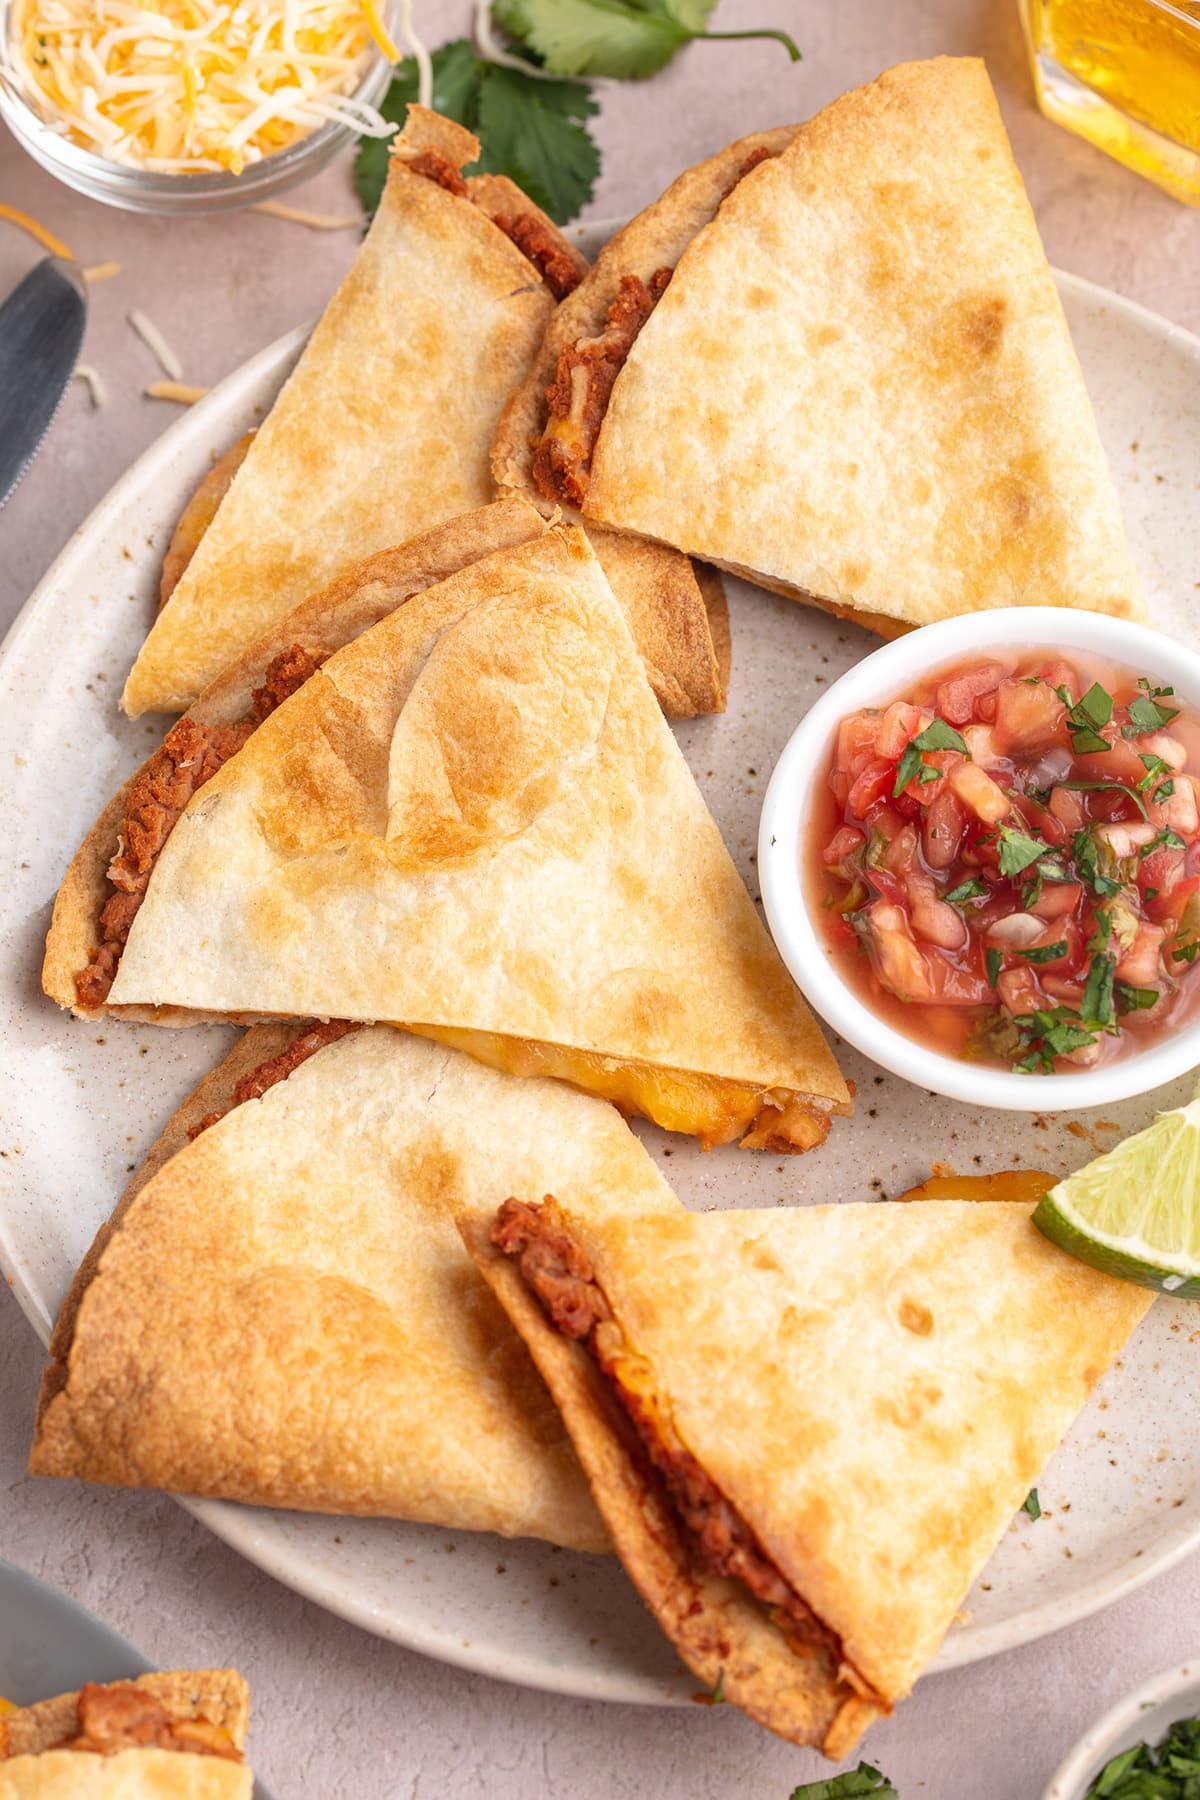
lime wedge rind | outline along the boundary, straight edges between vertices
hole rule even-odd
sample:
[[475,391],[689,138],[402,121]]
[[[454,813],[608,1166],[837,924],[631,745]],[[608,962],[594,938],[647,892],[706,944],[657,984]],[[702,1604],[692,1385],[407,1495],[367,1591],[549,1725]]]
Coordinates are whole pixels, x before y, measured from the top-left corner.
[[1147,1256],[1162,1256],[1144,1247],[1146,1254],[1139,1256],[1123,1244],[1081,1231],[1059,1209],[1050,1195],[1040,1202],[1033,1215],[1033,1222],[1058,1248],[1103,1273],[1178,1298],[1200,1299],[1200,1273],[1190,1275],[1179,1269],[1167,1267],[1160,1261],[1147,1260]]
[[1185,1106],[1158,1115],[1147,1129],[1130,1137],[1054,1187],[1039,1203],[1033,1216],[1036,1227],[1062,1250],[1099,1271],[1175,1297],[1200,1298],[1200,1095]]

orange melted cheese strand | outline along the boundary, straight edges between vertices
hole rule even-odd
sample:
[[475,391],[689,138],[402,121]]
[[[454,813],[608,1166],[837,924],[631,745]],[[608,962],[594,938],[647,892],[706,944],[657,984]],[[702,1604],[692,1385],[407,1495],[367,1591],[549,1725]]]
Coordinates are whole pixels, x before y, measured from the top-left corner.
[[781,1090],[767,1091],[716,1076],[664,1068],[642,1062],[611,1057],[573,1047],[465,1029],[406,1022],[405,1029],[464,1052],[493,1068],[515,1075],[552,1077],[615,1104],[622,1112],[644,1117],[666,1130],[698,1137],[705,1149],[740,1140],[745,1147],[795,1153],[815,1147],[827,1136],[831,1115],[804,1096]]

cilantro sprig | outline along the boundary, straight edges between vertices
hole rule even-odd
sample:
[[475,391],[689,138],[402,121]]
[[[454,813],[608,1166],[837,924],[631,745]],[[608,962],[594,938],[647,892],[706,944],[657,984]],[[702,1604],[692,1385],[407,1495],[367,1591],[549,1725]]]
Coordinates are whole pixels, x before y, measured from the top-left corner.
[[860,1797],[873,1796],[878,1800],[898,1800],[897,1792],[889,1780],[879,1770],[864,1762],[859,1762],[858,1769],[795,1787],[788,1800],[860,1800]]
[[566,77],[606,77],[644,79],[658,72],[689,42],[765,38],[779,42],[794,63],[801,53],[789,35],[780,29],[764,27],[733,31],[710,31],[706,26],[716,0],[495,0],[492,10],[497,24],[553,74]]
[[[469,40],[461,37],[433,50],[432,108],[460,123],[480,137],[481,156],[468,173],[504,173],[516,183],[560,225],[575,216],[591,198],[600,168],[600,153],[585,122],[599,110],[588,86],[581,82],[543,79],[480,59]],[[355,185],[368,215],[376,211],[386,180],[391,140],[363,139],[355,160]],[[379,108],[386,119],[402,125],[409,105],[418,99],[416,63],[409,57],[399,64]]]
[[1031,1520],[1036,1521],[1042,1517],[1042,1510],[1037,1488],[1033,1487],[1029,1492],[1022,1506],[1022,1510],[1027,1514]]
[[935,717],[930,724],[907,744],[899,761],[893,791],[893,797],[899,796],[914,778],[922,786],[933,780],[941,779],[941,771],[924,764],[924,752],[952,750],[967,754],[967,745],[961,734],[942,719]]
[[1127,710],[1129,723],[1122,728],[1122,735],[1126,738],[1132,738],[1161,730],[1177,716],[1179,709],[1164,707],[1159,703],[1162,698],[1173,696],[1173,687],[1153,687],[1147,678],[1141,677],[1138,684],[1141,691],[1129,704]]

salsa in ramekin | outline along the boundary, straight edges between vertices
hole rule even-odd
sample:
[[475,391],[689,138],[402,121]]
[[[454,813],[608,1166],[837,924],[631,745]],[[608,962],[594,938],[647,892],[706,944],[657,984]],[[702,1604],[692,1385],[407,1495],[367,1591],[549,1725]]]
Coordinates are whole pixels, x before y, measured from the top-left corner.
[[1172,687],[1084,652],[1004,649],[932,672],[889,705],[863,709],[841,720],[802,850],[817,927],[836,969],[863,1001],[895,1027],[940,1052],[1030,1074],[1088,1068],[1155,1042],[1193,1013],[1200,988],[1194,977],[1200,939],[1200,720],[1175,705]]

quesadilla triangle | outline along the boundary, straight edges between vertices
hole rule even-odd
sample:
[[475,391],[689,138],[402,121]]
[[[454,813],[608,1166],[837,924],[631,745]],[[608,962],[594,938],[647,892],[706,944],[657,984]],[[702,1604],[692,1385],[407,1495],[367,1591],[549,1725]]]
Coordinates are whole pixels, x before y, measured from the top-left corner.
[[[213,470],[185,512],[167,553],[163,591],[167,597],[129,676],[122,702],[128,713],[184,710],[227,665],[288,612],[363,558],[494,499],[488,451],[504,402],[531,365],[558,296],[578,281],[588,264],[548,218],[507,177],[460,174],[480,154],[477,139],[448,119],[414,106],[392,156],[385,193],[358,255],[258,432]],[[636,556],[627,540],[605,534],[602,558],[644,650],[655,691],[674,716],[721,710],[725,691],[712,636],[725,628],[724,594],[675,551],[653,546]]]
[[558,1183],[582,1216],[679,1206],[647,1153],[614,1109],[555,1082],[507,1077],[462,1054],[388,1027],[295,1023],[254,1028],[175,1116],[83,1264],[57,1322],[40,1398],[30,1472],[326,1513],[397,1517],[602,1551],[610,1545],[561,1421],[523,1345],[469,1259],[453,1222],[458,1208],[492,1208],[510,1190],[540,1194]]
[[[244,742],[257,725],[331,655],[418,593],[497,550],[528,542],[545,532],[544,520],[518,496],[458,517],[397,547],[365,559],[273,626],[215,679],[170,732],[162,746],[127,781],[104,810],[71,863],[56,900],[43,969],[44,992],[82,1017],[102,1016],[115,970],[159,851],[188,800]],[[184,1010],[126,1007],[122,1016],[166,1024],[198,1022]]]
[[1029,1203],[930,1201],[912,1205],[857,1204],[635,1218],[582,1219],[562,1205],[512,1199],[496,1214],[459,1219],[468,1247],[530,1349],[561,1411],[623,1564],[689,1668],[780,1736],[844,1757],[875,1714],[892,1710],[930,1660],[973,1581],[1091,1391],[1148,1307],[1147,1294],[1066,1258],[1034,1230]]
[[[545,496],[579,505],[586,520],[662,541],[891,635],[948,616],[1000,606],[1053,603],[1137,618],[1144,612],[1113,486],[1061,305],[982,61],[942,58],[898,67],[834,103],[738,180],[709,221],[681,205],[677,185],[628,229],[638,259],[622,283],[620,238],[551,322],[555,367],[512,408],[535,438],[526,473]],[[650,239],[662,242],[661,267],[645,251]]]
[[0,1716],[0,1800],[250,1800],[254,1777],[243,1759],[250,1703],[246,1684],[233,1669],[152,1673],[105,1685],[90,1683],[79,1689]]
[[388,1021],[465,1050],[511,1073],[553,1075],[701,1141],[800,1151],[821,1142],[850,1095],[814,1020],[780,962],[647,683],[626,623],[583,532],[560,525],[531,542],[487,557],[412,599],[334,655],[271,714],[187,805],[156,859],[109,992],[114,1006],[174,1006],[221,1015],[284,1015]]

